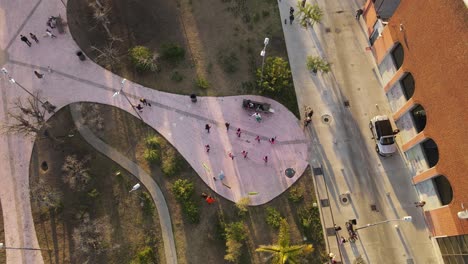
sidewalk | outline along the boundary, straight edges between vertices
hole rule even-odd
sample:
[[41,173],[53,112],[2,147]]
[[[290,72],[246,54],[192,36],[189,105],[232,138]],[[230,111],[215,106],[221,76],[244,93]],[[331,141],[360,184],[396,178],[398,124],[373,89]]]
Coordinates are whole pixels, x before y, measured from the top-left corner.
[[[364,49],[368,46],[367,37],[359,22],[355,20],[355,12],[360,6],[354,1],[329,0],[317,2],[324,13],[323,21],[307,30],[299,26],[297,17],[293,25],[283,24],[283,29],[300,110],[306,105],[311,106],[315,113],[308,133],[312,141],[311,146],[310,164],[314,168],[323,168],[314,177],[322,217],[327,248],[336,255],[336,259],[345,263],[352,263],[361,257],[367,263],[437,263],[421,212],[414,207],[413,202],[418,200],[403,158],[399,155],[381,160],[375,152],[368,125],[373,115],[390,113],[387,101],[380,83],[375,63],[370,53]],[[413,223],[402,223],[396,228],[393,224],[375,226],[359,231],[359,240],[355,243],[339,245],[333,230],[334,223],[343,228],[339,233],[347,238],[345,222],[351,219],[357,219],[357,227],[389,219],[397,219],[407,215],[413,216]],[[307,55],[320,56],[332,64],[332,71],[327,74],[313,74],[306,69],[306,59]],[[290,5],[296,9],[297,1],[282,1],[278,2],[282,20],[289,18]],[[328,118],[329,122],[323,122],[324,117]],[[347,198],[346,202],[341,201],[343,197]]]

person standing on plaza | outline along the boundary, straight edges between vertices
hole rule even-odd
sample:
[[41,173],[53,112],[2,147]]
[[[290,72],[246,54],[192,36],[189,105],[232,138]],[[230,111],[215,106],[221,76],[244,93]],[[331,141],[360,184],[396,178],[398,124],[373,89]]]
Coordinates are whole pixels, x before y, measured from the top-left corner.
[[255,141],[256,139],[259,144],[260,142],[260,136],[257,135],[255,139]]
[[207,125],[206,123],[205,128],[208,134],[209,132],[210,134],[210,129],[211,127],[208,123]]
[[37,78],[42,79],[44,76],[44,74],[42,74],[35,70],[34,73],[35,74]]
[[210,149],[210,147],[207,143],[207,145],[205,145],[206,152],[209,153]]
[[225,125],[228,132],[230,125],[230,123],[226,122]]
[[25,42],[29,47],[31,47],[31,43],[28,38],[22,35],[20,35],[20,37],[21,41]]
[[39,43],[39,41],[35,34],[31,33],[30,34],[31,39],[32,39],[37,43]]
[[290,22],[290,24],[291,26],[294,20],[294,14],[290,14],[290,18],[289,16]]
[[46,36],[53,38],[57,38],[56,37],[49,29],[46,29]]

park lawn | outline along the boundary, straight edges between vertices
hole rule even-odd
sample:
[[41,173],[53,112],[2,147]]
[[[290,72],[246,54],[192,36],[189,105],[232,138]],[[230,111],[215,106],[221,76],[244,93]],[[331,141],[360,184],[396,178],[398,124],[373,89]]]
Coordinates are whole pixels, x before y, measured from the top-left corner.
[[[262,58],[259,54],[263,47],[264,38],[268,37],[270,41],[266,50],[267,57],[278,56],[289,62],[278,7],[276,0],[226,0],[204,1],[180,0],[175,1],[155,0],[130,1],[123,0],[99,1],[110,9],[106,17],[109,21],[108,27],[115,41],[111,41],[103,26],[93,18],[93,10],[89,5],[92,1],[70,0],[67,5],[68,24],[75,40],[82,50],[93,60],[120,76],[157,90],[174,93],[219,96],[250,94],[260,94],[256,84],[255,71],[262,66]],[[159,72],[138,73],[129,58],[128,52],[133,46],[142,45],[148,47],[153,52],[161,56],[162,46],[169,43],[175,44],[185,49],[185,59],[178,61],[159,59]],[[299,117],[299,112],[293,84],[279,92],[263,94],[280,102]],[[111,63],[99,58],[100,53],[96,48],[105,53],[111,47],[116,52],[115,60]],[[208,88],[195,87],[194,82],[199,76],[208,82]]]
[[[225,223],[244,221],[248,231],[248,238],[242,249],[241,263],[265,263],[265,256],[254,251],[260,245],[274,243],[277,237],[277,230],[269,226],[265,221],[267,207],[272,207],[278,210],[282,216],[287,218],[290,224],[292,243],[312,243],[316,249],[309,259],[309,263],[320,263],[324,261],[326,256],[325,247],[319,219],[315,219],[316,229],[321,231],[312,232],[305,230],[302,226],[298,212],[316,202],[312,175],[309,168],[304,174],[290,189],[265,205],[250,207],[249,213],[244,216],[240,217],[234,203],[216,195],[201,179],[177,151],[175,151],[178,162],[178,172],[173,176],[165,176],[159,165],[150,164],[144,159],[145,139],[148,135],[160,135],[148,127],[137,118],[126,112],[110,106],[100,105],[100,111],[105,122],[100,136],[104,141],[120,151],[130,159],[134,160],[144,169],[149,172],[161,188],[164,195],[170,211],[175,235],[179,263],[226,263],[224,257],[226,249],[220,226],[219,216],[223,215]],[[171,189],[177,179],[187,179],[194,184],[195,191],[192,199],[199,208],[201,222],[193,224],[184,216],[181,205],[177,202]],[[304,197],[303,201],[296,203],[289,200],[289,191],[298,187],[304,189]],[[202,192],[213,195],[217,201],[214,205],[209,205],[199,196]],[[303,242],[303,237],[307,237],[307,241]]]
[[[35,142],[30,165],[30,190],[36,190],[38,177],[44,178],[46,185],[58,190],[62,194],[61,204],[55,209],[39,208],[35,200],[31,203],[33,215],[40,247],[52,251],[43,253],[44,263],[84,263],[89,256],[91,263],[130,263],[138,253],[148,247],[153,250],[153,257],[160,263],[164,262],[163,246],[160,231],[160,226],[154,204],[146,190],[142,188],[139,193],[129,193],[129,189],[139,181],[111,160],[94,150],[80,135],[75,129],[69,109],[65,107],[60,110],[47,122],[51,125],[48,129],[49,133],[64,141],[56,144],[49,139],[38,137]],[[86,253],[81,254],[76,248],[80,245],[73,240],[74,229],[77,228],[86,214],[89,215],[90,220],[103,219],[101,228],[104,234],[100,239],[103,243],[104,252],[102,254]],[[67,155],[76,155],[80,158],[89,155],[90,159],[87,165],[92,179],[84,191],[77,191],[62,182],[62,165]],[[43,160],[47,162],[47,170],[42,169]],[[120,176],[115,175],[117,171],[121,172]]]

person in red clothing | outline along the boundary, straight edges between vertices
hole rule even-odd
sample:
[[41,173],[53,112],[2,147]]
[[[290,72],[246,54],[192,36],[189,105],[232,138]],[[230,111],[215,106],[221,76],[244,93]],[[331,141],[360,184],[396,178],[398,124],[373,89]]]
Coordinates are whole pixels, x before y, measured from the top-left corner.
[[206,199],[206,202],[209,204],[211,204],[215,202],[215,199],[210,196],[209,195]]

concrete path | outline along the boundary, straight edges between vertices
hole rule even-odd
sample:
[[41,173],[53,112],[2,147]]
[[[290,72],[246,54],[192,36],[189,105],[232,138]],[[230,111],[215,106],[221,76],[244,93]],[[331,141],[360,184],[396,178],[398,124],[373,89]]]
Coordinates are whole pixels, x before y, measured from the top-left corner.
[[[376,114],[391,114],[378,76],[378,72],[371,53],[364,48],[369,45],[364,31],[354,17],[355,12],[364,1],[321,0],[306,2],[317,3],[324,12],[323,22],[307,30],[295,23],[283,25],[284,33],[299,105],[311,105],[317,115],[308,131],[312,142],[310,163],[312,167],[323,168],[323,173],[318,172],[314,178],[319,199],[329,200],[330,205],[321,208],[324,227],[333,229],[335,223],[344,229],[338,234],[348,238],[344,223],[350,219],[357,219],[358,227],[368,224],[390,219],[400,219],[408,214],[413,217],[413,223],[395,222],[362,229],[359,233],[360,240],[354,244],[350,243],[340,246],[335,235],[326,236],[327,248],[345,263],[352,263],[360,257],[367,263],[437,263],[421,210],[415,208],[413,202],[418,200],[417,195],[403,156],[397,155],[382,160],[375,152],[368,125],[369,121]],[[313,74],[306,69],[306,55],[320,56],[332,63],[332,72],[328,74]],[[282,19],[288,18],[290,6],[296,7],[297,0],[283,0],[278,3]],[[327,124],[320,121],[325,114],[332,121]],[[345,101],[349,101],[350,108],[344,106]],[[342,202],[341,197],[346,197],[348,202]],[[372,210],[371,205],[375,205],[376,211]]]
[[[212,97],[200,98],[197,103],[191,103],[189,97],[159,92],[127,81],[123,87],[124,92],[135,105],[142,96],[152,103],[152,108],[145,108],[141,115],[146,123],[154,128],[176,147],[197,173],[216,193],[232,201],[236,201],[250,192],[259,193],[251,197],[252,205],[264,204],[279,195],[289,187],[301,176],[307,165],[307,142],[299,122],[290,111],[275,101],[257,96]],[[74,102],[94,102],[116,106],[136,116],[135,111],[123,96],[111,96],[120,89],[121,78],[102,68],[89,60],[79,61],[75,54],[79,49],[68,32],[64,34],[54,33],[59,37],[55,39],[41,37],[45,32],[45,24],[49,16],[61,14],[66,21],[64,4],[59,0],[19,2],[11,0],[0,0],[0,67],[6,67],[9,76],[0,76],[0,123],[10,122],[7,113],[14,98],[28,96],[19,86],[35,91],[41,91],[43,97],[59,108]],[[0,197],[4,214],[5,244],[11,247],[38,247],[30,206],[28,173],[33,141],[20,135],[2,135],[0,137],[0,174],[1,186]],[[243,97],[270,103],[276,113],[263,116],[263,123],[257,123],[248,111],[242,109],[241,104]],[[8,250],[7,255],[9,263],[42,263],[41,252]],[[28,35],[31,31],[39,37],[40,42],[29,47],[18,39],[20,34]],[[293,168],[297,174],[291,179],[285,177],[284,172],[288,168]],[[226,174],[224,183],[212,179],[222,170]],[[43,79],[37,79],[33,73],[34,69],[46,74]],[[277,135],[277,144],[271,145],[266,140]],[[207,134],[204,128],[207,123],[212,125],[211,133]],[[248,159],[243,159],[240,154],[244,150],[249,152]],[[231,123],[231,130],[227,132],[224,126],[225,121]],[[240,127],[243,133],[239,139],[234,131]],[[207,154],[204,147],[208,143],[212,150]],[[233,161],[227,156],[230,151],[236,156]],[[257,143],[254,139],[257,135],[261,137],[261,143]],[[16,79],[16,84],[8,82],[9,77]],[[263,161],[263,156],[268,156],[268,164]],[[53,69],[52,73],[47,72],[48,65]]]
[[85,126],[80,107],[81,106],[77,104],[70,105],[70,109],[76,128],[83,137],[92,147],[106,156],[121,166],[131,174],[141,181],[141,182],[148,190],[157,208],[164,246],[166,263],[175,264],[177,263],[177,256],[172,226],[171,218],[167,204],[163,194],[160,188],[150,175],[146,173],[143,169],[116,150],[98,138],[89,128]]

